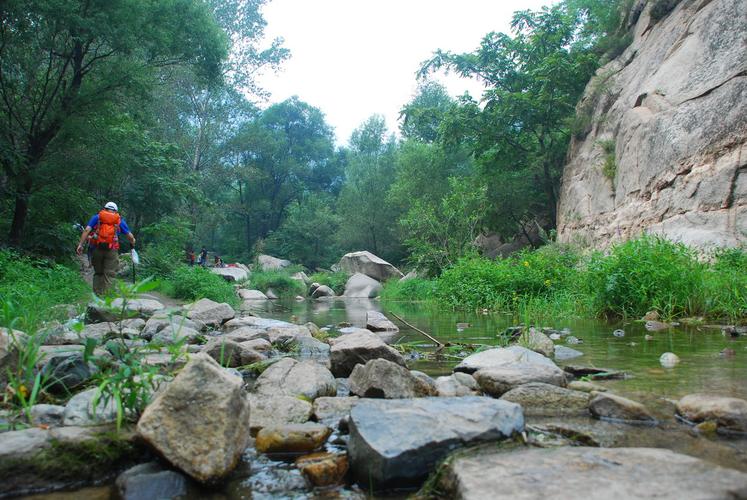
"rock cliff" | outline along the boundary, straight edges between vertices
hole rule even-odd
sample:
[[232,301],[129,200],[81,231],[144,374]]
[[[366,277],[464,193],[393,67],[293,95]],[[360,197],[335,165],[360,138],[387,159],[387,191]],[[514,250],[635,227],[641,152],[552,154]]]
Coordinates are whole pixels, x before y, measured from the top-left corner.
[[[637,4],[635,24],[631,28],[633,42],[621,55],[598,70],[578,106],[578,118],[563,176],[558,211],[558,240],[602,247],[647,231],[698,247],[747,245],[747,0],[648,0]],[[661,18],[664,2],[676,7]]]

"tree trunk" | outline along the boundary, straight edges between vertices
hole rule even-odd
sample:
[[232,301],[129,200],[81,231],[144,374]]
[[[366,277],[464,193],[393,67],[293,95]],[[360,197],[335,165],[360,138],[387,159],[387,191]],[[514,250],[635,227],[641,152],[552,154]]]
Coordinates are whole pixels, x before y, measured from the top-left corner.
[[9,240],[10,244],[17,247],[20,246],[23,238],[23,233],[27,217],[32,186],[32,179],[28,172],[21,173],[16,182],[16,188],[14,214],[9,234]]

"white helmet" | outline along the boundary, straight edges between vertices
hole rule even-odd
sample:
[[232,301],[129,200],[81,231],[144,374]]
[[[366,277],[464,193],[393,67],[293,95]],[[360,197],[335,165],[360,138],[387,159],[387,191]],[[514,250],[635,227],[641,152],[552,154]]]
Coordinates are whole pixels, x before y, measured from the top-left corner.
[[112,202],[107,202],[104,207],[106,209],[108,209],[116,212],[117,210],[118,212],[118,207],[116,203]]

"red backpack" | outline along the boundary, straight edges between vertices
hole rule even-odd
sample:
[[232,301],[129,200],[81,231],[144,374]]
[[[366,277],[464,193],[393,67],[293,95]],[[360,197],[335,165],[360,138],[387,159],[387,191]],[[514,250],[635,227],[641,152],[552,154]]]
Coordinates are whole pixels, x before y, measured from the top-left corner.
[[99,219],[95,232],[96,231],[95,241],[98,245],[105,244],[111,249],[119,249],[118,234],[119,226],[121,219],[120,214],[106,210],[101,210],[98,215]]

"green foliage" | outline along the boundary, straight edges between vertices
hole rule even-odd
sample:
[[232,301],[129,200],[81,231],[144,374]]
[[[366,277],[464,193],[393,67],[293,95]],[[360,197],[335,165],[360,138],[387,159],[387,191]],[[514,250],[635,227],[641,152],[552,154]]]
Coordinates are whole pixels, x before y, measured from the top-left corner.
[[657,22],[663,18],[671,12],[682,0],[655,0],[650,10],[650,17],[653,22]]
[[604,152],[604,162],[602,168],[602,172],[604,176],[614,183],[617,168],[615,155],[616,147],[616,142],[613,140],[600,140],[598,143]]
[[[55,310],[54,306],[61,304],[76,304],[90,294],[90,289],[75,270],[46,260],[29,258],[10,250],[0,250],[0,309],[5,304],[12,304],[18,315],[15,320],[16,328],[26,331],[33,331],[42,320],[65,319],[65,312],[60,309]],[[9,326],[9,324],[0,317],[0,326]]]
[[250,276],[249,280],[252,288],[259,290],[264,292],[271,288],[274,292],[280,296],[288,296],[305,295],[305,286],[302,281],[290,277],[298,270],[296,269],[287,269],[268,271],[253,271]]
[[700,263],[692,250],[681,244],[673,243],[663,238],[652,236],[645,236],[612,246],[608,255],[597,253],[593,255],[588,265],[586,280],[588,291],[594,298],[595,308],[601,315],[621,316],[640,316],[653,309],[660,311],[666,317],[677,317],[699,309],[697,302],[702,292],[704,265]]
[[392,280],[385,282],[381,295],[382,300],[389,301],[424,301],[431,300],[434,296],[436,288],[436,281],[420,278],[413,278],[404,281]]
[[322,271],[310,275],[309,278],[312,283],[316,282],[322,285],[329,286],[338,296],[343,294],[349,275],[343,271],[332,272]]
[[197,300],[203,298],[207,298],[220,303],[226,302],[232,305],[238,305],[238,299],[231,284],[221,277],[204,268],[197,266],[193,267],[182,265],[175,270],[165,281],[166,282],[165,289],[172,293],[175,297],[188,300]]

